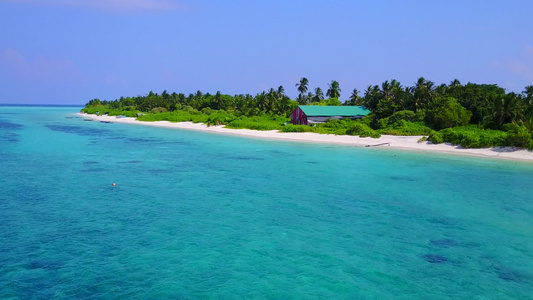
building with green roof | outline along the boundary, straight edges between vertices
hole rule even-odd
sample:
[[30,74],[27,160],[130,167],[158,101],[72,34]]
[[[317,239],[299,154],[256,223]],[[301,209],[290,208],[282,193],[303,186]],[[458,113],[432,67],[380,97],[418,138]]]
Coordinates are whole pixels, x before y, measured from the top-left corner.
[[300,105],[291,113],[291,122],[295,125],[308,125],[318,123],[323,123],[330,119],[358,119],[370,114],[369,110],[362,106],[308,106]]

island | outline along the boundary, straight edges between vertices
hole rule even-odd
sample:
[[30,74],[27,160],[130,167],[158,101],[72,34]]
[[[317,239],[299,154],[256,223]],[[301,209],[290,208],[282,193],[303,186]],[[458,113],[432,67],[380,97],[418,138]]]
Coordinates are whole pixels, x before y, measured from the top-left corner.
[[[122,97],[110,101],[95,99],[89,101],[80,112],[121,122],[152,124],[157,126],[174,127],[243,135],[265,138],[373,146],[385,146],[493,157],[533,160],[533,86],[527,86],[522,93],[507,92],[496,84],[462,84],[457,80],[438,86],[422,77],[412,86],[403,86],[397,80],[385,81],[380,85],[368,86],[360,97],[358,89],[353,90],[349,98],[342,103],[339,99],[341,90],[337,81],[332,80],[325,95],[319,87],[312,92],[307,91],[309,82],[304,76],[296,85],[299,95],[294,101],[287,96],[283,86],[253,96],[249,94],[226,95],[218,91],[215,95],[198,91],[194,94],[170,93],[164,91],[160,94],[150,91],[146,96]],[[249,129],[248,133],[232,131],[226,129]]]

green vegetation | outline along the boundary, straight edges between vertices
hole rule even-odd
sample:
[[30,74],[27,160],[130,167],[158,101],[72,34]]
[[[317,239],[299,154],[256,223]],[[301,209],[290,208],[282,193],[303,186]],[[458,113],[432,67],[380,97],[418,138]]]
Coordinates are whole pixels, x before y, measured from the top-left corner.
[[454,145],[460,145],[467,148],[476,148],[494,146],[506,146],[506,142],[507,134],[502,131],[487,129],[482,129],[474,125],[468,125],[470,126],[465,126],[453,128],[449,128],[430,134],[429,141],[436,143],[448,142]]
[[284,123],[290,119],[280,116],[270,115],[272,116],[258,116],[250,117],[242,116],[228,123],[227,128],[241,129],[267,130],[281,130]]
[[305,125],[297,125],[289,124],[285,126],[284,126],[281,128],[281,132],[316,132],[316,127],[313,127]]
[[123,109],[113,109],[100,106],[86,106],[82,111],[87,113],[90,114],[101,114],[108,113],[108,115],[113,116],[123,115],[129,117],[136,117],[138,112],[139,113],[141,112],[137,110],[136,111],[135,107],[126,107]]
[[[213,95],[198,91],[194,94],[174,93],[170,94],[166,91],[160,94],[151,92],[144,96],[120,98],[112,101],[90,100],[82,111],[88,113],[95,113],[136,117],[140,112],[138,119],[144,121],[154,121],[167,120],[173,122],[191,121],[204,123],[208,125],[225,125],[230,128],[244,128],[260,130],[279,130],[283,132],[313,132],[325,134],[350,135],[377,137],[383,134],[392,135],[423,135],[434,144],[446,142],[470,148],[497,146],[512,146],[533,149],[533,86],[527,86],[521,94],[506,93],[504,89],[495,85],[469,83],[463,86],[457,79],[448,84],[442,84],[438,86],[422,77],[417,80],[413,86],[402,86],[397,80],[385,81],[380,85],[368,86],[361,97],[357,89],[353,89],[350,96],[343,104],[339,101],[341,90],[338,82],[333,80],[328,85],[326,96],[320,86],[309,92],[309,80],[304,77],[296,84],[298,96],[294,101],[286,96],[283,86],[253,96],[248,94],[225,95],[218,92]],[[371,114],[360,120],[329,120],[324,123],[311,126],[286,124],[290,120],[289,115],[298,105],[361,105],[371,110]]]

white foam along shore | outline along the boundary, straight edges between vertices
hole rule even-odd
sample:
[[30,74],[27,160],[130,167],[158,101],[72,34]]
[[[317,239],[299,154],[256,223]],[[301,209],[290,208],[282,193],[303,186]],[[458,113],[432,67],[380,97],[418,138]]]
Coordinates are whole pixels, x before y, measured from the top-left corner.
[[500,159],[507,159],[533,162],[533,152],[523,149],[518,149],[511,147],[499,147],[476,149],[465,148],[446,143],[440,144],[433,144],[427,141],[419,142],[421,136],[399,136],[383,135],[377,139],[366,137],[364,138],[356,136],[324,134],[312,133],[308,132],[304,133],[283,133],[276,130],[268,131],[262,131],[246,129],[230,129],[223,126],[208,126],[202,123],[182,122],[176,123],[167,121],[145,122],[130,117],[120,118],[104,115],[99,116],[91,114],[79,113],[82,117],[100,121],[104,121],[160,127],[190,130],[249,137],[261,139],[279,140],[300,142],[334,144],[382,148],[383,147],[417,151],[426,151],[453,154]]

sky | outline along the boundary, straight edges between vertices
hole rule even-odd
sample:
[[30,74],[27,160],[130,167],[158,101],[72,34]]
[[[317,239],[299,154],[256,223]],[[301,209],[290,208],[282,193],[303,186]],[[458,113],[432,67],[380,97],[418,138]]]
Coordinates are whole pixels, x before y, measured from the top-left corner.
[[386,80],[397,79],[403,86],[412,86],[420,76],[439,84],[458,79],[463,83],[497,84],[510,92],[522,92],[525,86],[533,84],[533,1],[529,0],[367,0],[278,0],[0,0],[0,103],[21,104],[84,104],[92,99],[112,100],[125,96],[135,96],[164,91],[188,94],[199,90],[204,93],[255,94],[283,85],[287,96],[297,97],[296,83],[303,77],[308,78],[310,91],[320,86],[325,92],[332,80],[339,81],[342,101],[347,100],[354,88],[362,92],[369,85],[379,85]]

